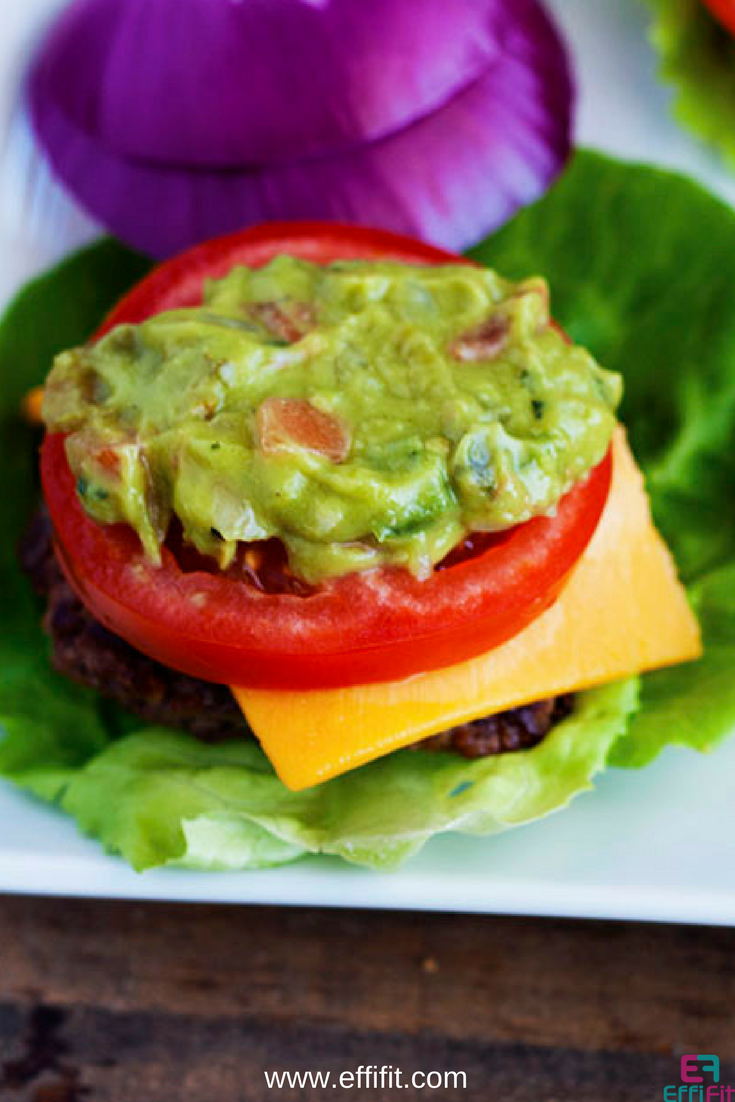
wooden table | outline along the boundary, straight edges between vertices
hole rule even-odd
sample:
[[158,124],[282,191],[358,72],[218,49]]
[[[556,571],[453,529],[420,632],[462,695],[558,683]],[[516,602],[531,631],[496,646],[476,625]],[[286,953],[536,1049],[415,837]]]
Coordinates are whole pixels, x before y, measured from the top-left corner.
[[[680,1084],[679,1057],[684,1052],[717,1053],[723,1063],[721,1082],[735,1084],[735,930],[614,923],[244,907],[190,906],[0,897],[0,1099],[4,1102],[242,1102],[265,1099],[470,1099],[477,1102],[658,1101],[666,1084]],[[391,1065],[407,1076],[416,1071],[464,1071],[467,1089],[370,1088],[266,1089],[264,1071],[356,1071],[359,1065]]]

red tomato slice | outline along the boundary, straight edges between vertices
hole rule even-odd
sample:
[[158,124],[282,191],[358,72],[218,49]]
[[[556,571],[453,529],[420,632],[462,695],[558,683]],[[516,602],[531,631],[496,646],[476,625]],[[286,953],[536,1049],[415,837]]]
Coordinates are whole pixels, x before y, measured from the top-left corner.
[[702,0],[705,5],[719,22],[735,37],[735,0]]
[[109,314],[96,334],[100,336],[116,325],[127,322],[140,322],[158,312],[200,304],[204,279],[223,277],[234,265],[262,266],[279,254],[289,254],[312,262],[325,264],[344,259],[387,259],[413,263],[473,263],[468,260],[436,247],[390,232],[330,223],[290,222],[286,223],[268,223],[202,243],[157,266],[125,296]]
[[[305,594],[267,592],[223,574],[184,569],[166,546],[161,567],[150,564],[132,528],[98,525],[82,509],[65,453],[63,435],[51,434],[43,442],[41,460],[43,489],[53,522],[59,559],[72,586],[97,619],[136,648],[167,665],[206,680],[253,687],[288,689],[326,688],[397,679],[459,662],[495,647],[519,632],[553,602],[595,530],[606,501],[611,479],[611,453],[561,500],[553,517],[537,517],[508,531],[472,557],[457,562],[455,555],[426,581],[418,581],[406,571],[390,568],[336,578]],[[97,335],[122,322],[137,322],[162,310],[197,303],[204,279],[219,276],[238,263],[257,266],[284,252],[322,263],[348,258],[385,258],[417,263],[469,262],[427,245],[384,232],[327,224],[304,223],[263,226],[209,242],[159,266],[117,305]],[[302,411],[290,411],[290,431],[310,431],[319,447],[339,448],[339,427],[317,424]]]

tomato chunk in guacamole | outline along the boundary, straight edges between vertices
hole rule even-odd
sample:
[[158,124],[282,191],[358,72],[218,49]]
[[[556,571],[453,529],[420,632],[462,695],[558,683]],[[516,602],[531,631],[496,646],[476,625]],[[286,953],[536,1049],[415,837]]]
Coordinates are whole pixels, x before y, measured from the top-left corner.
[[67,433],[66,451],[84,509],[100,523],[126,522],[136,530],[150,558],[156,559],[174,516],[186,541],[227,569],[242,542],[281,539],[293,573],[311,584],[338,574],[395,563],[422,577],[471,531],[500,531],[548,510],[607,452],[621,393],[621,377],[602,369],[584,349],[569,343],[550,321],[547,287],[540,278],[511,283],[490,270],[455,264],[421,267],[390,262],[346,261],[323,267],[282,255],[261,269],[238,267],[205,287],[202,306],[162,313],[138,325],[120,325],[97,343],[58,355],[46,388],[43,411],[48,430]]

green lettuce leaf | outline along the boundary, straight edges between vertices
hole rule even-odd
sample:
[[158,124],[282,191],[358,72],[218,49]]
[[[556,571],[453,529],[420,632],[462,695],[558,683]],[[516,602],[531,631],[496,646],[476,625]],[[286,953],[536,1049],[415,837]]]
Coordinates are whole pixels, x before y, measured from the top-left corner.
[[691,588],[690,594],[702,627],[707,652],[701,661],[652,673],[642,679],[641,707],[631,722],[628,732],[612,746],[608,761],[611,766],[635,768],[648,764],[668,744],[673,743],[707,752],[735,728],[735,565],[731,564],[707,574]]
[[705,7],[702,0],[647,0],[654,14],[650,37],[660,56],[659,74],[675,88],[674,112],[679,121],[712,145],[719,148],[730,168],[735,169],[735,40]]
[[[573,795],[590,787],[590,778],[603,767],[609,750],[637,703],[637,681],[631,680],[582,694],[578,708],[533,751],[475,761],[438,753],[401,751],[312,789],[294,794],[280,783],[262,752],[252,740],[210,746],[178,732],[151,727],[110,742],[99,753],[94,746],[85,766],[66,771],[55,797],[87,833],[101,839],[110,851],[122,853],[137,870],[168,863],[211,869],[239,869],[283,862],[308,852],[335,854],[359,864],[390,870],[418,850],[431,835],[451,828],[481,835],[521,824],[565,806]],[[4,774],[44,795],[52,795],[60,773],[45,731],[37,732],[31,726],[13,731],[1,746]],[[39,764],[48,761],[48,775],[39,775]]]
[[641,766],[670,741],[707,750],[735,726],[735,522],[730,503],[735,499],[735,312],[731,304],[735,275],[735,214],[692,183],[671,174],[582,152],[547,196],[473,251],[475,256],[515,278],[541,270],[551,281],[555,314],[573,337],[588,344],[605,365],[624,372],[627,388],[624,413],[636,452],[648,474],[655,515],[677,557],[703,625],[707,650],[702,661],[650,675],[636,679],[580,694],[577,710],[532,751],[477,761],[404,750],[304,793],[289,792],[253,740],[216,746],[201,744],[184,733],[142,727],[139,720],[52,673],[36,604],[16,566],[13,544],[37,496],[32,435],[17,414],[20,396],[45,375],[53,352],[85,338],[122,290],[142,274],[146,262],[109,240],[92,247],[31,285],[11,306],[0,328],[0,457],[9,478],[0,505],[0,522],[10,537],[2,542],[0,668],[0,774],[74,815],[81,828],[139,869],[167,863],[210,869],[255,868],[289,861],[305,853],[323,852],[376,868],[395,868],[434,834],[451,829],[481,835],[530,821],[565,806],[605,764]]
[[35,449],[40,439],[21,419],[20,404],[28,389],[44,380],[55,352],[87,339],[115,300],[150,268],[150,261],[108,239],[62,263],[53,272],[31,282],[10,305],[0,327],[0,464],[4,474],[0,503],[0,655],[0,721],[8,736],[2,744],[2,767],[10,774],[20,767],[27,787],[46,799],[57,799],[70,775],[130,724],[130,718],[52,672],[49,665],[46,641],[40,627],[40,609],[17,564],[16,544],[40,496]]

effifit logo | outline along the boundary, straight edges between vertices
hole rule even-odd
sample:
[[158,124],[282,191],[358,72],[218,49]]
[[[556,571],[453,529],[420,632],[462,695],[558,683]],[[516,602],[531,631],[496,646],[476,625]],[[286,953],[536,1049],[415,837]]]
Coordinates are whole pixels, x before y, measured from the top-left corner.
[[[681,1057],[680,1072],[681,1084],[665,1086],[663,1094],[664,1102],[732,1102],[735,1098],[735,1085],[720,1084],[720,1062],[718,1056],[711,1054],[686,1054]],[[704,1073],[713,1081],[705,1085]]]

